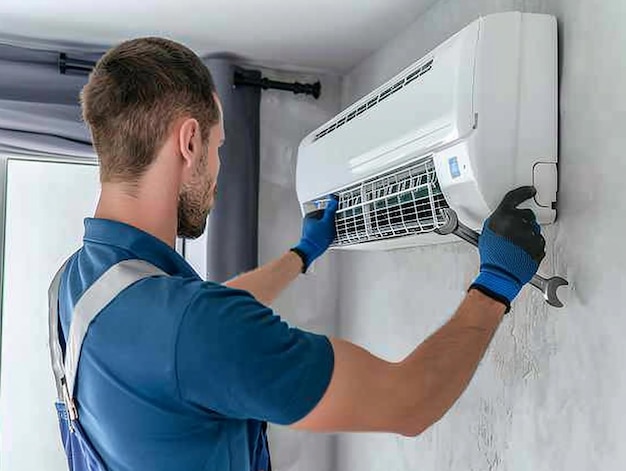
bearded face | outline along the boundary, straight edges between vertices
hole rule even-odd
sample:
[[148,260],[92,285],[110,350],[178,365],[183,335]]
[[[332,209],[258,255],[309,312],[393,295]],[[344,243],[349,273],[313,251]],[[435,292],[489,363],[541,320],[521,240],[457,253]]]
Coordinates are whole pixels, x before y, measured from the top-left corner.
[[206,228],[207,218],[214,204],[217,188],[213,179],[208,170],[208,162],[209,160],[208,149],[206,149],[197,164],[188,183],[184,184],[179,195],[178,206],[178,222],[177,233],[179,237],[195,239],[201,236]]

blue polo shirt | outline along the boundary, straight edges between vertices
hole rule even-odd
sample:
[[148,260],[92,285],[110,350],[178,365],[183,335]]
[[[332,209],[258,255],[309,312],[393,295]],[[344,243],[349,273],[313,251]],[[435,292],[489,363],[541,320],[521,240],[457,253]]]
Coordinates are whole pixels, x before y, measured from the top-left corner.
[[75,393],[81,425],[110,471],[219,471],[248,471],[264,465],[257,458],[263,444],[262,421],[290,425],[307,415],[321,399],[329,383],[333,368],[333,350],[327,338],[290,327],[270,309],[256,301],[249,293],[202,280],[179,254],[157,238],[126,224],[102,219],[86,219],[83,246],[70,260],[61,283],[59,304],[62,329],[67,339],[73,307],[86,289],[111,266],[125,259],[143,259],[171,275],[144,279],[126,289],[101,311],[89,328],[81,352]]

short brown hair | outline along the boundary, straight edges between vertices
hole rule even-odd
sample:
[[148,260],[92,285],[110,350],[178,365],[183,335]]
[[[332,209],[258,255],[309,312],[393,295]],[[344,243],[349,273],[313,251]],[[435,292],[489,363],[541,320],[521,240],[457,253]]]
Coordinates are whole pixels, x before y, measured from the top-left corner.
[[83,117],[90,129],[94,146],[99,157],[101,182],[135,182],[143,175],[155,158],[175,120],[187,116],[197,119],[200,125],[203,142],[208,142],[210,128],[219,121],[219,111],[214,96],[215,86],[210,73],[198,56],[185,46],[166,39],[150,37],[127,41],[111,49],[98,61],[81,93]]

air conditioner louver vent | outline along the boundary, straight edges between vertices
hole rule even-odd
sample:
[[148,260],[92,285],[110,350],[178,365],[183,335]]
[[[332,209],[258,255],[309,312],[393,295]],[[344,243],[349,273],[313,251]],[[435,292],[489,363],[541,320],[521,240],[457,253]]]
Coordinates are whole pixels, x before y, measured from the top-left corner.
[[380,93],[346,115],[341,117],[335,121],[330,123],[329,125],[314,136],[313,143],[321,138],[331,133],[342,126],[365,112],[401,89],[418,78],[429,72],[432,68],[434,59],[431,60],[411,71],[408,71],[406,76],[395,83],[388,87]]
[[443,209],[448,207],[438,183],[432,157],[358,184],[339,192],[339,206],[336,218],[337,236],[333,246],[343,246],[378,240],[431,232],[445,223],[445,217],[442,213]]

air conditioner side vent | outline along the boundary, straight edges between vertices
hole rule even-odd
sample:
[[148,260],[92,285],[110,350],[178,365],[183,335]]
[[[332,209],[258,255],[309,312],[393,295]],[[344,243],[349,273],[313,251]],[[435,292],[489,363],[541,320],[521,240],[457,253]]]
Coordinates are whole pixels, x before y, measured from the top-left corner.
[[397,92],[418,78],[432,70],[434,59],[431,59],[425,63],[416,65],[416,68],[408,71],[404,76],[375,96],[371,98],[364,103],[353,109],[348,114],[339,117],[315,135],[312,142],[314,142],[331,133],[345,124],[359,116],[375,106],[393,94]]

